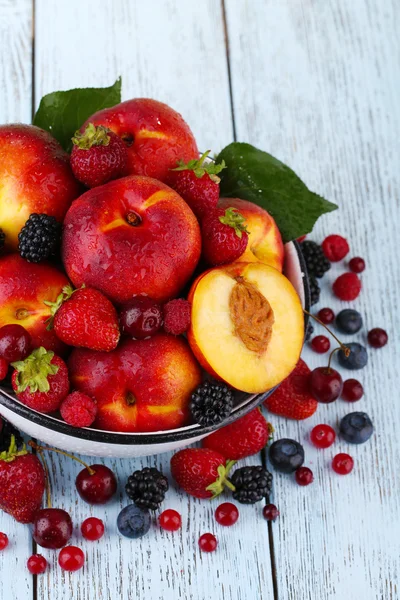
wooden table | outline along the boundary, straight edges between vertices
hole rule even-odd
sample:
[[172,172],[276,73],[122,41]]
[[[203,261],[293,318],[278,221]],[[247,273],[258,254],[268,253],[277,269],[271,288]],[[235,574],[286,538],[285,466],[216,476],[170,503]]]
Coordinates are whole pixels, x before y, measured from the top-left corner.
[[[7,515],[0,514],[0,530],[8,533],[12,544],[0,557],[0,600],[178,600],[286,600],[393,600],[399,597],[399,469],[400,465],[398,332],[399,256],[396,247],[399,218],[399,150],[400,128],[399,76],[399,4],[392,0],[115,0],[0,0],[0,120],[29,123],[42,95],[53,90],[110,84],[122,74],[124,99],[146,95],[166,102],[183,114],[197,137],[199,148],[217,151],[234,139],[252,143],[272,153],[295,169],[311,188],[340,205],[340,210],[320,220],[311,238],[320,241],[331,232],[343,233],[350,240],[351,254],[364,256],[368,266],[362,277],[364,292],[354,305],[362,312],[366,328],[383,325],[389,332],[390,344],[382,351],[370,351],[370,365],[359,374],[367,393],[355,408],[369,412],[377,431],[369,443],[349,448],[356,462],[352,475],[340,478],[330,470],[330,460],[337,451],[350,451],[342,440],[326,451],[316,451],[307,440],[311,427],[320,422],[334,424],[353,407],[343,401],[320,407],[316,416],[300,424],[273,417],[277,437],[292,437],[304,443],[307,464],[315,471],[315,483],[309,488],[299,488],[291,477],[275,474],[273,500],[281,511],[280,519],[270,526],[261,517],[262,506],[241,507],[238,525],[225,531],[214,522],[213,512],[218,502],[200,502],[172,490],[166,504],[182,512],[183,530],[171,536],[154,527],[144,539],[132,542],[117,535],[116,516],[127,502],[122,484],[132,470],[154,464],[169,473],[169,454],[141,460],[105,460],[118,475],[122,485],[118,500],[105,509],[91,508],[78,499],[73,483],[79,467],[56,455],[48,457],[55,504],[70,511],[77,529],[72,540],[87,551],[87,564],[79,574],[63,574],[56,564],[56,553],[42,551],[52,565],[47,573],[35,579],[26,570],[26,560],[35,549],[28,527],[15,524]],[[77,533],[83,518],[98,514],[107,524],[105,540],[92,544],[82,541]],[[215,531],[220,541],[216,554],[201,554],[196,543],[200,533]],[[321,305],[338,309],[348,306],[333,299],[329,285],[343,267],[338,265],[326,277]],[[310,366],[322,365],[322,359],[307,349],[303,353]],[[248,462],[259,465],[260,456]]]

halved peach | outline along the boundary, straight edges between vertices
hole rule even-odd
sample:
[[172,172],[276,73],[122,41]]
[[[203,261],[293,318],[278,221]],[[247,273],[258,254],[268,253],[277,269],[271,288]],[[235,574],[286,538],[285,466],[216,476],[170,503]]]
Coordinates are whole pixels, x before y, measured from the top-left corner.
[[298,362],[304,338],[304,318],[300,300],[294,288],[288,279],[273,267],[260,263],[233,263],[207,271],[194,282],[188,298],[192,304],[191,327],[188,338],[195,356],[206,371],[237,389],[249,393],[259,393],[269,390],[287,377]]

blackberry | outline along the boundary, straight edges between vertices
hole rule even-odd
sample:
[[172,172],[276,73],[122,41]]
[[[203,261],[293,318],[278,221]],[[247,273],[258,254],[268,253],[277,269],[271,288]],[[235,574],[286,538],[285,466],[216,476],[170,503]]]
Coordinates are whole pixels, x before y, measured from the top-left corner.
[[19,450],[23,444],[23,440],[20,433],[12,424],[0,417],[0,453],[4,451],[8,451],[11,443],[11,437],[14,436],[16,444]]
[[127,494],[139,508],[146,509],[156,510],[164,500],[165,495],[169,488],[168,480],[158,469],[145,467],[141,470],[135,471],[128,479],[125,487]]
[[272,486],[272,474],[261,466],[248,466],[239,468],[235,471],[231,479],[231,482],[235,488],[233,495],[234,499],[243,504],[253,504],[263,499],[270,493]]
[[312,241],[306,240],[300,244],[303,255],[307,268],[308,274],[318,278],[321,278],[331,267],[330,261],[326,258],[320,245]]
[[5,237],[6,237],[4,232],[0,227],[0,253],[3,249],[5,244]]
[[195,390],[191,397],[190,410],[194,421],[204,426],[215,425],[221,423],[224,419],[228,417],[232,410],[234,397],[233,392],[227,385],[215,382],[206,381]]
[[314,328],[312,324],[309,322],[307,326],[305,338],[305,341],[309,341],[311,337],[314,332]]
[[21,230],[18,236],[19,242],[19,250],[21,257],[25,259],[29,262],[37,263],[46,259],[55,254],[60,240],[61,230],[60,225],[54,217],[43,214],[32,213]]
[[310,274],[309,278],[310,298],[310,302],[311,306],[312,306],[318,303],[320,298],[320,288],[316,278]]

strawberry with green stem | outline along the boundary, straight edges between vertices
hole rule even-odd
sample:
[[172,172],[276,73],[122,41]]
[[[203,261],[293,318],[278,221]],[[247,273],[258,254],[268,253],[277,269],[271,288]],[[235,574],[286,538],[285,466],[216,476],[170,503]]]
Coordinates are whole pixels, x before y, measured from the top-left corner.
[[213,266],[234,262],[235,260],[239,259],[246,249],[248,242],[249,231],[247,231],[245,218],[236,208],[230,207],[226,209],[217,208],[210,212],[203,220],[201,226],[203,256],[207,263]]

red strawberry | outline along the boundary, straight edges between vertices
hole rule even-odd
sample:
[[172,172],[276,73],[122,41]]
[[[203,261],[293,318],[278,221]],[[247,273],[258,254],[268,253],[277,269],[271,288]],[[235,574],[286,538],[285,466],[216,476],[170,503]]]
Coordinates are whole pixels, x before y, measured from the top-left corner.
[[98,351],[110,351],[116,349],[120,336],[118,317],[116,310],[110,301],[99,290],[83,287],[75,291],[71,286],[65,286],[55,303],[45,302],[50,307],[53,316],[50,321],[48,327],[53,327],[58,338],[66,344]]
[[278,415],[297,420],[302,420],[310,417],[317,411],[318,402],[314,399],[309,390],[309,376],[311,371],[304,361],[300,359],[292,373],[283,381],[275,392],[265,400],[264,404],[269,411]]
[[0,508],[11,515],[18,521],[22,523],[31,523],[37,510],[40,508],[45,487],[45,474],[42,465],[36,456],[27,452],[25,445],[20,451],[16,446],[14,437],[12,437],[9,449],[0,454]]
[[51,351],[47,351],[44,347],[36,348],[25,360],[11,363],[15,370],[12,376],[12,386],[19,400],[27,406],[35,410],[45,413],[53,412],[58,409],[63,399],[67,396],[69,389],[69,380],[67,367],[63,360],[57,356]]
[[230,481],[227,481],[227,476],[235,461],[227,461],[223,455],[213,450],[201,448],[188,448],[178,452],[171,458],[171,473],[177,484],[187,493],[198,498],[211,498],[220,494],[223,490],[225,485],[231,487]]
[[91,188],[100,185],[124,175],[127,166],[128,156],[125,144],[120,137],[105,127],[99,126],[89,123],[83,132],[78,130],[72,139],[73,147],[70,160],[73,173],[78,180],[86,186]]
[[230,207],[225,210],[220,208],[212,211],[203,219],[201,227],[203,250],[203,258],[212,266],[233,262],[241,256],[247,247],[248,239],[248,232],[245,225],[245,219],[241,213],[234,208]]
[[221,164],[215,164],[213,161],[208,164],[203,164],[210,151],[206,151],[198,160],[191,160],[186,164],[180,161],[175,169],[171,169],[167,182],[188,204],[198,219],[201,220],[206,214],[217,206],[220,190],[219,186],[220,178],[217,176],[225,166],[224,160]]
[[259,409],[256,408],[245,416],[213,433],[202,440],[202,446],[218,452],[227,458],[237,460],[253,455],[259,452],[266,446],[271,432],[271,428]]

